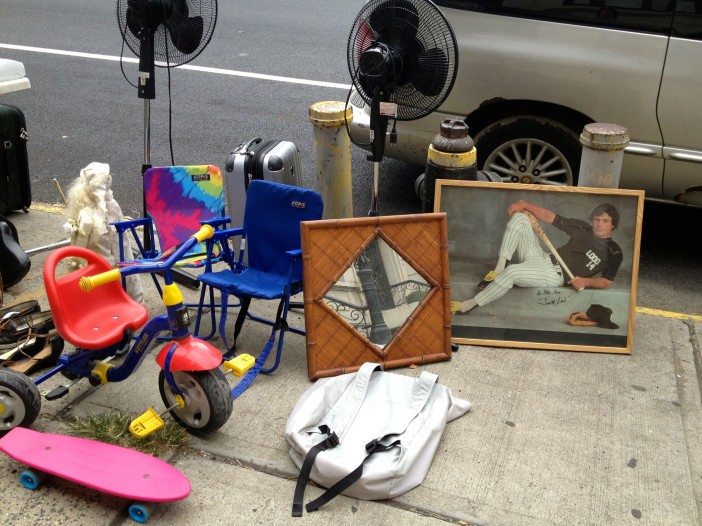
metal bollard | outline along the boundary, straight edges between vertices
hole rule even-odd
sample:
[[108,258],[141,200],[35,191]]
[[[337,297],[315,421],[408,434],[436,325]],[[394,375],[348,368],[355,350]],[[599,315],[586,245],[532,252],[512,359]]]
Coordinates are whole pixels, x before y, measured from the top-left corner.
[[319,190],[323,198],[324,204],[324,219],[353,217],[352,187],[351,178],[351,158],[350,141],[345,128],[345,120],[352,119],[353,111],[351,107],[345,108],[344,102],[336,101],[324,101],[313,104],[309,109],[309,118],[314,128],[315,170]]
[[415,189],[423,204],[422,212],[434,212],[435,183],[437,179],[445,179],[500,182],[500,178],[494,172],[477,171],[477,153],[473,140],[468,133],[468,127],[463,120],[447,118],[442,121],[439,134],[435,136],[428,150],[428,156],[425,168],[425,173],[420,175],[415,182]]
[[585,126],[579,140],[583,146],[582,156],[578,178],[578,186],[609,188],[618,188],[623,158],[624,150],[629,143],[629,134],[627,128],[616,124],[604,123],[590,123]]
[[468,133],[468,128],[464,121],[446,118],[442,121],[440,127],[440,133],[435,136],[428,149],[428,155],[423,179],[416,182],[419,195],[423,202],[422,212],[433,212],[434,204],[435,183],[436,179],[452,179],[477,180],[477,155],[473,140]]

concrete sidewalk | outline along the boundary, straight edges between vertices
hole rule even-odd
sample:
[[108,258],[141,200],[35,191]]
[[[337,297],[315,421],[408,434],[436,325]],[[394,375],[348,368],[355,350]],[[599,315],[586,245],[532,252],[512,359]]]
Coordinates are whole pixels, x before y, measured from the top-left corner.
[[[194,490],[187,500],[158,507],[149,524],[365,524],[576,525],[699,525],[702,506],[702,412],[698,368],[702,323],[638,314],[632,356],[462,346],[451,361],[427,366],[456,395],[472,401],[472,411],[448,425],[428,476],[421,486],[389,502],[365,502],[343,497],[300,519],[291,519],[290,512],[296,469],[289,457],[284,434],[285,422],[299,396],[307,389],[305,338],[289,333],[281,367],[271,376],[260,376],[243,396],[235,401],[233,415],[221,430],[205,439],[193,439],[170,460],[190,478]],[[0,460],[0,479],[3,491],[0,523],[11,525],[85,524],[132,524],[126,514],[126,502],[53,479],[33,493],[20,487],[16,480],[21,466],[3,456]],[[116,408],[138,413],[150,405],[162,407],[157,384],[158,366],[149,358],[128,381],[92,389],[85,381],[60,400],[44,403],[35,429],[63,432],[62,420]],[[36,206],[27,214],[12,214],[24,249],[63,239],[61,210]],[[5,294],[5,305],[35,297],[47,308],[40,272],[46,253],[33,257],[31,274]],[[266,328],[248,322],[238,343],[243,351],[257,353],[268,336]],[[152,285],[144,279],[150,312],[159,313],[162,307]],[[290,323],[302,326],[302,316],[292,313]],[[417,376],[420,370],[400,369],[395,373]],[[305,497],[311,499],[321,491],[310,486]]]

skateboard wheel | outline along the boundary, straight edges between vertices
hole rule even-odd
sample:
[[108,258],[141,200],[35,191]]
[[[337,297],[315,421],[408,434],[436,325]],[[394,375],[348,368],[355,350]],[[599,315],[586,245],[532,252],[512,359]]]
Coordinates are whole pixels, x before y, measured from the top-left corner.
[[152,506],[148,504],[142,503],[134,503],[130,505],[128,512],[130,517],[134,521],[138,523],[144,523],[148,521],[151,515],[152,510]]
[[46,477],[45,473],[38,472],[31,470],[25,470],[19,475],[20,484],[24,487],[30,490],[35,490],[39,487]]

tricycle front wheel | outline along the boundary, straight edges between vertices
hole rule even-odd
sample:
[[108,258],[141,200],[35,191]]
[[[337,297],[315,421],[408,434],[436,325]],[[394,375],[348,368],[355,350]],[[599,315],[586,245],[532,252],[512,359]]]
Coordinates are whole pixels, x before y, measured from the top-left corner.
[[[185,408],[176,407],[170,410],[172,417],[190,433],[198,435],[210,433],[220,428],[230,417],[233,407],[229,385],[225,376],[219,368],[208,371],[188,372],[181,371],[173,373],[173,377],[185,400]],[[167,408],[176,405],[176,399],[165,377],[165,373],[161,371],[159,377],[159,388],[162,399]]]

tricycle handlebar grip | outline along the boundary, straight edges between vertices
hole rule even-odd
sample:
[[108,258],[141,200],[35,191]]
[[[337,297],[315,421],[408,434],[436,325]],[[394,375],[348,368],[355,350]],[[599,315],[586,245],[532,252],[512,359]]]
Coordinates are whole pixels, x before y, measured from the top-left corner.
[[86,292],[90,292],[96,287],[103,285],[107,283],[120,280],[121,276],[119,269],[114,269],[92,276],[84,276],[80,278],[79,285],[82,291]]
[[215,230],[211,225],[205,224],[200,227],[199,231],[195,233],[192,237],[194,237],[199,243],[210,238],[214,235]]

